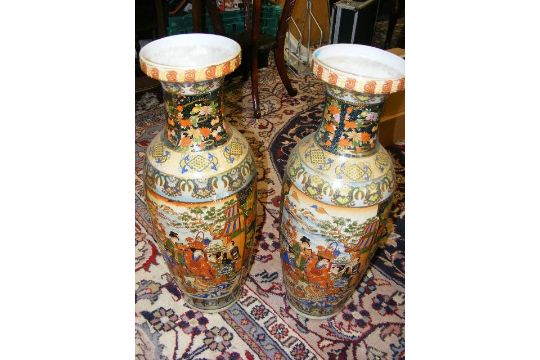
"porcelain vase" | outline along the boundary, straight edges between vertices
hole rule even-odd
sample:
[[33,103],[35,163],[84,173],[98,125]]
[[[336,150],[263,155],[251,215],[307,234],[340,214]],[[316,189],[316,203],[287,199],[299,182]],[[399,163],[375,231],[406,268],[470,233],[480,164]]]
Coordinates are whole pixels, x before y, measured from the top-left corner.
[[167,114],[164,129],[155,136],[147,148],[144,179],[147,205],[160,251],[188,306],[208,312],[220,311],[233,304],[238,298],[248,272],[253,249],[256,220],[256,170],[252,152],[245,138],[225,120],[222,111],[224,90],[223,83],[224,76],[234,71],[240,64],[240,45],[229,38],[207,34],[188,34],[167,37],[149,43],[140,52],[140,66],[147,75],[161,82]]
[[388,52],[367,46],[348,44],[336,44],[322,47],[313,52],[312,73],[326,83],[326,97],[321,124],[316,131],[300,141],[292,151],[286,167],[282,191],[280,235],[283,276],[288,303],[299,313],[308,317],[322,318],[332,316],[344,306],[361,280],[380,241],[386,235],[388,224],[388,213],[396,181],[391,157],[378,141],[378,125],[385,99],[388,94],[404,89],[404,60]]

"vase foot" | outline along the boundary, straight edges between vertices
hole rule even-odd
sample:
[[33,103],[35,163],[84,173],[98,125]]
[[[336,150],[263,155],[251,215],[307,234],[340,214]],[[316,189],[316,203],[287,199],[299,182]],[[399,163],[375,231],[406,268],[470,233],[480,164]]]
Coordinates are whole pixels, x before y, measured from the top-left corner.
[[[219,312],[224,311],[228,309],[232,306],[240,299],[241,295],[241,287],[237,287],[239,288],[232,294],[225,296],[230,298],[230,301],[226,302],[222,306],[221,304],[217,305],[216,302],[221,302],[223,298],[204,301],[208,304],[205,304],[198,299],[194,299],[192,296],[185,295],[184,300],[185,305],[191,309],[210,314]],[[204,305],[202,306],[194,305],[197,301]]]
[[330,314],[326,315],[314,315],[308,314],[295,307],[287,297],[287,301],[290,307],[299,315],[306,318],[314,320],[325,320],[333,317],[339,313],[344,307],[344,305],[338,307],[335,311]]
[[232,301],[226,305],[220,308],[214,309],[208,309],[197,307],[193,305],[186,301],[185,302],[186,307],[191,308],[191,309],[205,313],[212,314],[221,312],[227,310],[231,307],[237,302],[239,298],[237,298]]

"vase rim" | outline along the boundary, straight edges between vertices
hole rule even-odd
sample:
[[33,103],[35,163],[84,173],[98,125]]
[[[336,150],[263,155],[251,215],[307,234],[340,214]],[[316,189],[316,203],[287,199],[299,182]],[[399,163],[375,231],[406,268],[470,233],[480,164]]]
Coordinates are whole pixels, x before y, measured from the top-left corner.
[[236,41],[220,35],[199,33],[191,33],[169,36],[152,41],[143,47],[139,53],[141,68],[146,75],[157,80],[182,83],[187,82],[198,82],[220,78],[234,71],[240,64],[241,47]]
[[319,48],[314,51],[312,61],[312,70],[316,77],[332,85],[348,90],[371,94],[387,94],[404,90],[405,72],[405,63],[403,58],[384,50],[369,46],[354,44],[330,44]]

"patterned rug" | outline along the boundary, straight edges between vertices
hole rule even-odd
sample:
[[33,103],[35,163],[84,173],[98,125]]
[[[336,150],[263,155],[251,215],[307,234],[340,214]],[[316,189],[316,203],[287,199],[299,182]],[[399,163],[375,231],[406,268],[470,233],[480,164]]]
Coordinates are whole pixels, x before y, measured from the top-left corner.
[[396,227],[384,248],[379,249],[374,259],[374,263],[344,310],[332,318],[325,320],[311,320],[298,316],[286,302],[279,254],[278,223],[281,180],[285,163],[296,141],[315,130],[321,117],[324,85],[310,76],[290,76],[294,86],[300,91],[295,98],[288,97],[274,67],[260,70],[260,95],[263,118],[256,120],[252,116],[249,80],[245,83],[233,82],[228,84],[225,100],[225,113],[231,123],[241,131],[248,140],[255,154],[258,170],[258,219],[257,246],[254,262],[238,303],[227,310],[216,314],[206,314],[185,308],[181,293],[174,283],[156,246],[144,198],[142,172],[146,146],[163,126],[165,109],[152,94],[147,94],[136,105],[136,220],[135,229],[136,295],[135,334],[137,359],[330,359],[404,359],[405,346],[404,333],[404,145],[394,146],[389,149],[394,160],[398,178],[398,189],[392,214]]

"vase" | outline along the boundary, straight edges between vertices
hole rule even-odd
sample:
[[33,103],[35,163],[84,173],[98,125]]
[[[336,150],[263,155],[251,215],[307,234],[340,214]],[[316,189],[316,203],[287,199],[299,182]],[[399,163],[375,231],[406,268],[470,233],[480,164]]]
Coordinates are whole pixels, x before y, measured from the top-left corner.
[[207,312],[221,311],[232,305],[239,297],[251,263],[256,222],[256,169],[252,152],[246,139],[223,118],[223,78],[240,66],[240,45],[225,37],[208,34],[185,34],[162,38],[146,45],[140,52],[140,65],[145,74],[161,82],[167,114],[164,127],[147,146],[144,176],[146,200],[155,236],[161,253],[188,306]]
[[404,89],[404,59],[385,51],[367,46],[351,44],[335,44],[321,47],[314,52],[311,66],[314,75],[326,83],[326,96],[321,124],[315,132],[300,140],[290,154],[286,167],[281,196],[280,247],[284,282],[288,302],[293,309],[306,317],[323,318],[332,316],[344,306],[361,280],[379,243],[385,236],[389,227],[388,214],[396,182],[392,159],[378,141],[378,126],[384,102],[388,94]]

